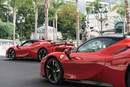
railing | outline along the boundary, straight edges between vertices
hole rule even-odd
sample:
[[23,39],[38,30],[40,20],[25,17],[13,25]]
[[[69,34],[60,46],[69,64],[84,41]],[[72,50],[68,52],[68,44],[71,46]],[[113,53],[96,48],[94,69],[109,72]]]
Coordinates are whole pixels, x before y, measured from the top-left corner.
[[[0,56],[5,56],[6,52],[6,51],[9,47],[13,46],[13,41],[11,40],[6,40],[0,39]],[[15,41],[15,45],[19,44],[19,42],[17,41]]]

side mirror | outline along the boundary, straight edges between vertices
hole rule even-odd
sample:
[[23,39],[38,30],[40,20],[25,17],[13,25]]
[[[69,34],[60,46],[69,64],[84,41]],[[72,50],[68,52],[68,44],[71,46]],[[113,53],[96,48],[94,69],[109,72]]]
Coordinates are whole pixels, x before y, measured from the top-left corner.
[[70,53],[71,55],[71,51],[72,49],[70,47],[69,49],[65,49],[64,53],[65,53],[70,60],[71,60]]
[[18,48],[19,48],[19,45],[15,46]]

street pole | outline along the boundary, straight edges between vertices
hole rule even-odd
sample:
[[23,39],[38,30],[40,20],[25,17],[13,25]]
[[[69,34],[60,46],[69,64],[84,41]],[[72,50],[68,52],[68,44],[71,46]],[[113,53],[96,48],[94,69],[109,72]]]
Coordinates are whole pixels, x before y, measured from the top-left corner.
[[25,19],[23,15],[24,14],[21,14],[18,19],[17,22],[20,26],[20,42],[22,39],[23,34],[22,36],[22,29],[24,28],[22,28],[24,21],[25,23]]
[[125,23],[126,20],[124,18],[123,30],[123,36],[125,36],[125,25],[126,21]]
[[103,32],[102,33],[103,26],[102,22],[103,23],[102,13],[100,13],[101,17],[100,21],[101,23],[101,36]]
[[48,41],[48,0],[45,0],[45,22],[46,34],[46,38]]
[[79,46],[79,39],[80,41],[79,34],[79,11],[78,0],[76,0],[76,34],[77,46]]
[[20,42],[22,39],[22,23],[20,23]]

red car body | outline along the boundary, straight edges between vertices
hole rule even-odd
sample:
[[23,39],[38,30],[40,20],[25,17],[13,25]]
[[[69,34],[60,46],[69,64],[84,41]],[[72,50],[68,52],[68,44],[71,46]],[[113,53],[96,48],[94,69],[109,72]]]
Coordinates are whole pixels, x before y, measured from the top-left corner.
[[8,49],[6,52],[6,56],[8,59],[8,52],[10,49],[14,49],[14,50],[16,54],[16,58],[27,57],[32,57],[34,59],[38,60],[38,51],[42,48],[46,49],[48,54],[52,52],[59,51],[64,51],[64,49],[72,47],[73,48],[74,48],[74,44],[68,43],[67,42],[67,46],[65,43],[61,42],[57,44],[55,43],[51,43],[50,41],[44,40],[30,40],[23,43],[23,44],[27,43],[31,41],[33,41],[33,43],[28,45],[29,46],[24,45],[26,46],[13,46],[9,48]]
[[[41,61],[41,75],[44,76],[45,76],[45,66],[46,62],[49,58],[54,57],[60,62],[62,67],[64,71],[64,77],[65,79],[76,80],[84,80],[91,81],[106,82],[111,84],[115,87],[126,87],[126,81],[128,74],[129,69],[130,71],[130,48],[129,50],[130,44],[130,38],[125,38],[127,39],[122,39],[111,45],[103,49],[99,50],[95,52],[82,52],[72,51],[72,53],[70,55],[71,59],[69,59],[67,55],[63,52],[55,52],[48,55]],[[114,36],[109,37],[105,36],[107,37],[99,37],[94,39],[94,40],[100,38],[107,38],[116,39],[118,38]],[[84,45],[84,44],[77,48],[78,49]],[[91,41],[92,40],[86,42],[86,43]]]

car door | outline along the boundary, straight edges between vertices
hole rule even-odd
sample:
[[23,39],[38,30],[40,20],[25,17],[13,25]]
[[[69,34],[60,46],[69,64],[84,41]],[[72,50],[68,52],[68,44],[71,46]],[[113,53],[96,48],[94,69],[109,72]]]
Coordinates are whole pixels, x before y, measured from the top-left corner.
[[22,44],[20,44],[22,45],[18,47],[18,52],[20,57],[24,57],[28,56],[30,51],[29,51],[31,48],[32,42],[31,41],[27,41],[25,42]]
[[[72,59],[71,63],[74,65],[72,66],[77,68],[73,68],[73,70],[76,76],[77,75],[82,79],[87,79],[91,78],[96,75],[100,76],[96,78],[99,79],[101,79],[101,75],[97,75],[100,74],[101,74],[105,66],[105,64],[106,56],[101,53],[100,50],[101,50],[109,46],[113,43],[112,40],[113,39],[103,38],[96,38],[91,40],[90,40],[82,45],[78,48],[76,53],[72,53],[71,55]],[[79,69],[78,71],[76,70]]]

